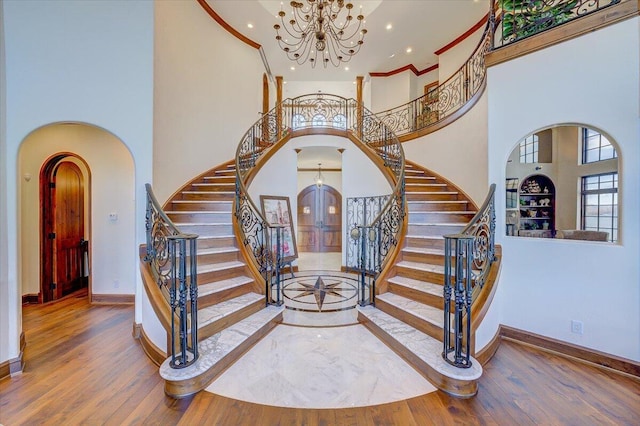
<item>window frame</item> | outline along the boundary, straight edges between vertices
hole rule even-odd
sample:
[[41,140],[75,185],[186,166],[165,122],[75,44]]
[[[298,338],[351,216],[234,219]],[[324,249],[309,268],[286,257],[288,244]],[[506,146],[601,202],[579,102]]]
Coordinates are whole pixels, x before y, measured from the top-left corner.
[[[538,163],[539,139],[538,135],[534,133],[528,136],[521,141],[519,145],[519,162],[522,164],[529,164]],[[531,152],[526,152],[530,146],[531,148]],[[522,153],[524,148],[524,154]]]
[[[607,172],[603,173],[581,176],[580,187],[580,202],[581,206],[580,217],[580,230],[607,231],[609,234],[608,241],[614,243],[618,242],[619,232],[619,172]],[[591,204],[588,206],[597,206],[598,211],[598,215],[586,215],[587,205],[587,195],[598,195],[598,201],[597,205]],[[587,179],[598,177],[598,189],[586,189],[587,183]],[[611,204],[602,204],[600,201],[602,195],[612,194],[612,200]],[[611,216],[611,227],[600,226],[600,222],[601,218]],[[611,182],[611,187],[602,188],[601,177],[612,176],[611,180],[604,182]],[[587,227],[586,222],[589,217],[597,217],[597,226],[593,226]],[[603,215],[599,213],[603,207],[611,207],[611,215]]]
[[[612,159],[617,159],[618,157],[616,147],[610,142],[608,138],[601,133],[593,129],[586,127],[581,127],[581,164],[591,164]],[[603,149],[604,149],[610,146],[614,154],[610,157],[602,158]],[[593,148],[588,148],[589,144],[588,141],[595,138],[598,139],[597,147]],[[589,153],[596,151],[598,152],[597,158],[599,159],[588,161]],[[605,143],[602,143],[604,139]]]

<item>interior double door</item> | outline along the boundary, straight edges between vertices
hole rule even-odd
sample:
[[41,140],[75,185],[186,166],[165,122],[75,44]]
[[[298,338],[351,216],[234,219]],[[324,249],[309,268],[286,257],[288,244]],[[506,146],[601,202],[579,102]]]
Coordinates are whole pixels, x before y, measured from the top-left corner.
[[341,236],[342,230],[341,197],[340,193],[330,186],[325,185],[319,186],[313,185],[302,190],[298,197],[298,250],[302,252],[341,252],[342,248]]

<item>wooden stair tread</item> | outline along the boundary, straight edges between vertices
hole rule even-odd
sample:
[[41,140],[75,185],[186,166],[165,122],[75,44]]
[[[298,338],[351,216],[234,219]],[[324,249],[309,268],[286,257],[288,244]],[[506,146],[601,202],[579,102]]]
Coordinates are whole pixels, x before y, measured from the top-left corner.
[[254,281],[245,275],[235,277],[211,283],[201,284],[198,285],[198,297],[202,297],[218,292],[231,289],[240,286],[252,283]]
[[441,297],[443,297],[443,287],[442,285],[420,280],[399,276],[394,276],[386,280],[392,284],[409,288],[413,290]]
[[372,306],[357,307],[360,316],[365,320],[365,326],[369,326],[367,322],[372,323],[385,334],[394,340],[421,360],[442,375],[451,378],[464,381],[474,381],[480,378],[482,374],[482,368],[479,362],[472,358],[472,364],[470,368],[458,368],[449,364],[443,359],[441,355],[443,347],[441,342],[382,311]]
[[227,262],[208,264],[198,264],[197,272],[200,274],[210,272],[223,271],[223,270],[246,266],[244,262],[238,261],[231,261]]
[[218,254],[235,252],[239,252],[238,248],[234,246],[229,246],[227,247],[216,247],[212,248],[198,249],[197,254],[199,255]]
[[427,305],[405,297],[389,292],[376,296],[376,300],[382,301],[416,317],[422,320],[430,323],[438,327],[443,328],[444,322],[444,313],[442,309]]
[[[160,375],[164,380],[177,383],[190,381],[210,371],[226,357],[241,346],[271,322],[280,322],[284,307],[268,306],[240,321],[198,343],[199,359],[191,366],[180,369],[172,369],[169,364],[171,357],[164,361],[160,368]],[[210,376],[202,380],[202,385],[199,390],[204,389],[217,375],[210,372]]]
[[435,248],[425,248],[419,247],[407,246],[402,249],[403,252],[410,252],[420,254],[421,254],[444,255],[444,251],[443,249]]
[[178,203],[180,204],[185,203],[200,204],[209,203],[232,204],[232,201],[228,200],[172,200],[171,203]]
[[204,226],[211,225],[222,225],[229,226],[233,224],[230,222],[174,222],[174,223],[177,227],[184,226],[201,226],[206,225]]
[[198,309],[197,317],[198,319],[198,328],[200,329],[212,323],[243,309],[248,306],[265,299],[265,296],[251,292],[217,304]]
[[413,222],[409,221],[408,225],[417,227],[424,226],[448,226],[459,227],[468,223],[468,221],[450,222]]
[[396,266],[414,269],[427,272],[431,272],[440,273],[444,274],[444,266],[418,262],[405,261],[401,261],[396,264]]

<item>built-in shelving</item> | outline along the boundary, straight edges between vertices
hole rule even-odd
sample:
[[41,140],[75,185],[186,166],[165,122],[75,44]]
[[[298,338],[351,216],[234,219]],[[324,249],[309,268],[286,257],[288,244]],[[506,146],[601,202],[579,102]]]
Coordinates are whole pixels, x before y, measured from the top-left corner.
[[555,232],[555,186],[549,177],[542,175],[532,175],[522,181],[519,190],[519,206],[518,235],[522,236],[552,238]]

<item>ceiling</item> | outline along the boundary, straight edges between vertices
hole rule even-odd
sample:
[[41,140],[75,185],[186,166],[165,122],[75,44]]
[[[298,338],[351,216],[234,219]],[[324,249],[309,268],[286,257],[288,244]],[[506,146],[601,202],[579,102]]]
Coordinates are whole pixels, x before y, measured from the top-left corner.
[[[261,44],[273,75],[279,75],[290,81],[354,81],[356,76],[366,76],[371,72],[387,72],[411,64],[421,70],[437,63],[438,57],[433,53],[446,45],[465,32],[480,20],[488,12],[489,0],[419,0],[413,1],[391,0],[375,0],[352,1],[356,12],[362,5],[362,12],[365,17],[365,26],[368,30],[361,50],[347,63],[337,68],[331,65],[325,68],[319,63],[314,70],[309,63],[299,65],[288,59],[286,55],[278,46],[273,25],[279,21],[275,18],[281,6],[281,0],[207,0],[209,5],[230,25],[250,39]],[[282,0],[284,10],[288,11],[290,0]],[[405,52],[410,47],[412,52]],[[392,28],[386,29],[390,23]]]

